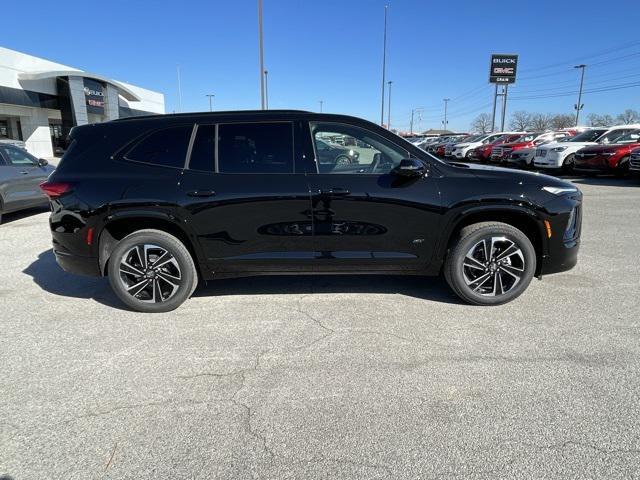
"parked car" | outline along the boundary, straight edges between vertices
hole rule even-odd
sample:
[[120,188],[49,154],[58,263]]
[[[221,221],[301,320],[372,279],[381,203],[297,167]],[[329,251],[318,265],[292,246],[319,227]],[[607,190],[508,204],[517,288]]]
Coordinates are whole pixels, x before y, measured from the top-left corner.
[[467,134],[451,134],[441,137],[440,137],[439,141],[430,144],[427,150],[430,153],[441,158],[444,158],[446,145],[452,142],[457,141],[462,138]]
[[465,142],[471,142],[479,136],[477,135],[468,135],[466,136],[452,139],[448,141],[445,145],[444,150],[444,157],[447,158],[453,156],[453,151],[455,147],[458,143]]
[[597,145],[585,147],[577,151],[575,155],[574,170],[577,172],[596,174],[601,173],[613,173],[621,177],[629,171],[629,160],[631,151],[640,146],[640,130],[635,130],[617,139],[612,143],[604,145]]
[[636,148],[631,151],[629,159],[629,172],[634,175],[640,174],[640,148]]
[[[66,271],[93,276],[107,275],[114,292],[129,308],[150,313],[175,309],[192,294],[199,280],[270,274],[364,273],[437,275],[442,271],[451,288],[465,301],[481,305],[498,305],[514,299],[524,291],[534,276],[568,270],[576,264],[581,232],[581,192],[571,183],[552,177],[520,171],[446,163],[435,158],[378,125],[354,117],[309,112],[264,110],[247,112],[224,112],[134,117],[74,128],[71,133],[72,146],[42,188],[51,198],[50,225],[56,260]],[[371,146],[374,153],[368,163],[358,165],[319,163],[314,143],[329,134],[346,134]]]
[[612,143],[618,138],[640,128],[640,125],[623,125],[614,127],[592,128],[588,129],[565,142],[553,142],[537,148],[534,160],[534,165],[536,168],[556,170],[563,169],[567,171],[573,170],[575,154],[580,149],[591,145]]
[[492,150],[491,161],[497,163],[506,163],[512,152],[525,148],[529,148],[547,143],[554,140],[559,141],[564,138],[569,136],[569,134],[564,132],[529,132],[512,141],[498,146],[497,146]]
[[572,137],[571,133],[567,131],[559,131],[557,132],[548,132],[540,135],[531,142],[524,144],[517,144],[513,146],[508,156],[504,155],[502,160],[508,165],[523,168],[529,168],[533,166],[533,160],[535,156],[536,147],[553,142],[562,142],[566,141]]
[[316,150],[319,162],[325,164],[353,164],[358,163],[359,154],[360,153],[353,149],[346,148],[342,146],[330,143],[321,139],[316,139]]
[[498,133],[484,134],[479,135],[474,141],[464,141],[459,143],[455,145],[452,151],[452,156],[456,159],[469,159],[472,150],[483,145],[490,143],[503,136],[504,135],[503,131]]
[[26,145],[24,141],[13,139],[6,138],[2,137],[4,138],[0,138],[0,146],[3,145],[12,145],[20,148],[24,150],[26,150]]
[[524,132],[520,132],[516,133],[507,133],[502,135],[491,142],[483,145],[472,150],[467,159],[473,161],[487,162],[490,158],[494,147],[510,142],[515,140],[524,134]]
[[48,200],[38,186],[45,181],[54,168],[48,165],[46,160],[36,158],[23,149],[4,141],[0,145],[0,224],[3,214],[36,207],[47,205]]

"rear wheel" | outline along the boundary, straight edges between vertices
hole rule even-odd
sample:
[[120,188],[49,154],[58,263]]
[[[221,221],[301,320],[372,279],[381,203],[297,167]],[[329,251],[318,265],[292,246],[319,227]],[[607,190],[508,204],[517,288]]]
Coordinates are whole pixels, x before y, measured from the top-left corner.
[[465,227],[461,231],[457,241],[452,247],[445,262],[444,273],[447,282],[458,296],[469,303],[480,305],[497,305],[509,302],[519,296],[528,287],[536,269],[536,255],[532,243],[523,232],[513,226],[498,222],[484,222]]
[[109,280],[113,290],[121,301],[134,310],[142,312],[165,312],[175,309],[191,296],[197,284],[197,272],[192,257],[183,243],[175,237],[163,231],[148,229],[135,232],[122,239],[111,254],[108,267]]
[[574,170],[575,158],[575,154],[571,154],[567,156],[563,162],[562,169],[563,173],[572,173]]

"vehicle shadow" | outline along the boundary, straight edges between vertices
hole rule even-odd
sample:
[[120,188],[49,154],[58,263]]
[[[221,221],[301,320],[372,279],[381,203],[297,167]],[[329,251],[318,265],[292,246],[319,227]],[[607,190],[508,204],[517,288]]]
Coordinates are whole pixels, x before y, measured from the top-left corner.
[[214,280],[200,286],[194,293],[194,297],[242,295],[323,294],[398,294],[421,299],[453,304],[459,304],[463,303],[449,288],[443,279],[439,277],[407,276],[396,275],[276,275]]
[[35,215],[50,211],[48,205],[47,206],[37,207],[22,210],[15,212],[7,213],[2,215],[2,222],[0,225],[0,229],[3,225],[26,218]]
[[[220,296],[244,295],[323,294],[329,293],[364,294],[399,294],[420,299],[452,304],[463,304],[440,277],[367,275],[319,275],[315,276],[297,275],[284,275],[282,276],[264,276],[215,280],[200,284],[193,296],[198,298]],[[106,278],[95,278],[73,275],[62,270],[56,262],[54,252],[50,249],[41,253],[36,260],[22,271],[29,275],[40,288],[55,295],[83,299],[92,299],[104,305],[122,310],[129,310],[113,293]]]
[[112,291],[106,278],[94,278],[74,275],[66,272],[57,264],[53,251],[49,249],[39,254],[37,259],[24,269],[23,273],[29,275],[38,286],[44,290],[55,295],[74,298],[91,299],[108,306],[124,310],[125,306],[121,303]]

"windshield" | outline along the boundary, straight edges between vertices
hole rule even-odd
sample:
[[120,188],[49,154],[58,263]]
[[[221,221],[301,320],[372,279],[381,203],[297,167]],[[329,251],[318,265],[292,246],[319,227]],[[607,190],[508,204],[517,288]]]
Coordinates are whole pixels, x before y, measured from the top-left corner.
[[594,142],[602,135],[607,131],[604,129],[598,129],[594,130],[588,130],[581,133],[570,139],[569,141],[574,142]]
[[519,137],[514,140],[511,141],[514,143],[520,143],[529,142],[533,140],[537,135],[538,134],[527,134]]

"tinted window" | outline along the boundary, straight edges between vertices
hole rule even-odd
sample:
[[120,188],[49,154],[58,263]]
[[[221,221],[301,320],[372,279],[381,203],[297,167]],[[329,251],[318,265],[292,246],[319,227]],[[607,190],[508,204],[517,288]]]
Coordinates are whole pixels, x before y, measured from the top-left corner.
[[215,125],[199,125],[197,131],[191,153],[189,164],[189,169],[198,170],[211,172],[215,172]]
[[598,138],[607,131],[604,129],[598,129],[596,130],[587,130],[573,137],[570,141],[575,142],[592,142],[598,139]]
[[353,125],[334,123],[312,123],[311,127],[316,150],[316,158],[320,173],[350,174],[387,174],[404,159],[409,157],[409,153],[394,143],[371,131]]
[[293,173],[293,139],[292,124],[288,122],[279,122],[275,123],[260,123],[220,124],[218,128],[218,168],[221,173]]
[[37,164],[37,159],[24,150],[16,147],[10,146],[5,146],[0,148],[3,152],[4,156],[8,161],[10,165],[17,166],[32,166]]
[[183,168],[192,131],[192,126],[177,126],[156,131],[147,136],[137,144],[125,155],[125,159],[133,161],[168,167]]

